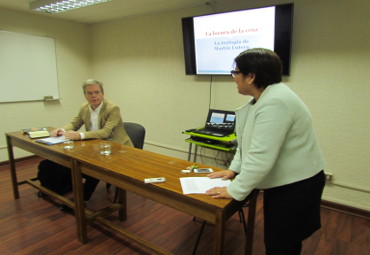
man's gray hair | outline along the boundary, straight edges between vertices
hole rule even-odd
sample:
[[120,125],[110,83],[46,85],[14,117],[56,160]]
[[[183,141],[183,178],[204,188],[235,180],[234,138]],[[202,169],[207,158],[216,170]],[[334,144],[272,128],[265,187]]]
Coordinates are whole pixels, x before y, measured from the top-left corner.
[[93,79],[89,79],[87,80],[82,84],[83,90],[84,94],[85,93],[85,89],[87,86],[94,85],[99,85],[101,92],[104,93],[103,83],[101,81]]

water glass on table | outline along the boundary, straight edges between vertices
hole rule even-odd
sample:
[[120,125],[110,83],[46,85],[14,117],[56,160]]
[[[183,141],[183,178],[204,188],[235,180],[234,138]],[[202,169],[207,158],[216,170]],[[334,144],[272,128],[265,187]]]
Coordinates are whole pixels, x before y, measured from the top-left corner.
[[64,149],[66,150],[70,150],[74,149],[74,141],[72,140],[68,140],[64,142]]
[[102,142],[99,147],[100,151],[100,154],[105,155],[110,155],[112,153],[111,150],[111,144],[108,142]]

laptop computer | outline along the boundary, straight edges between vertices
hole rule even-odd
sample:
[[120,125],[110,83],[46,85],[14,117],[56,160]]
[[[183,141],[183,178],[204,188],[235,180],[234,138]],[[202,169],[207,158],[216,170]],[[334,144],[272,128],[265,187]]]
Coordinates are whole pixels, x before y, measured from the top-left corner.
[[204,128],[192,130],[192,132],[201,134],[214,136],[221,137],[229,135],[233,133],[234,133],[235,125],[235,112],[222,110],[210,109],[208,113],[208,114]]

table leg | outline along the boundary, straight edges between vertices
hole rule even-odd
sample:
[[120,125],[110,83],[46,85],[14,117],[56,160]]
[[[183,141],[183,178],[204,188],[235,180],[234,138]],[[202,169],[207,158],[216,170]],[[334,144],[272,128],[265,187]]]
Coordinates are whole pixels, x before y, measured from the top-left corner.
[[10,169],[13,192],[14,199],[18,199],[19,197],[18,183],[17,178],[15,164],[13,149],[13,148],[10,136],[6,136],[7,144],[7,148],[8,152]]
[[224,232],[224,224],[225,226],[224,220],[221,213],[218,212],[216,218],[217,216],[216,223],[214,229],[214,254],[221,255],[223,251]]
[[86,243],[87,239],[87,227],[83,195],[83,189],[82,176],[79,162],[75,160],[73,160],[73,165],[71,170],[72,176],[73,191],[74,195],[75,203],[75,209],[74,207],[77,228],[77,232],[78,240],[82,243]]
[[123,208],[119,210],[119,220],[122,221],[126,220],[127,218],[127,205],[126,194],[126,190],[125,190],[118,188],[117,189],[118,203],[123,205],[124,206]]
[[249,201],[248,216],[247,229],[245,247],[245,255],[252,255],[253,247],[254,230],[255,216],[257,200],[258,190],[256,194],[253,198],[252,196],[252,198],[250,202]]

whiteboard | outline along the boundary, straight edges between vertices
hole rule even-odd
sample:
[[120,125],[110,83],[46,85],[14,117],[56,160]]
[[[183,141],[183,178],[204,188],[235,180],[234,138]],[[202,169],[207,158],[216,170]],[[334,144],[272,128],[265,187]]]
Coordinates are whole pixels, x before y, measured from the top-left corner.
[[59,99],[59,91],[58,84],[55,45],[54,38],[29,35],[5,31],[0,31],[0,102],[12,102],[29,101],[44,100],[44,96],[55,99]]

